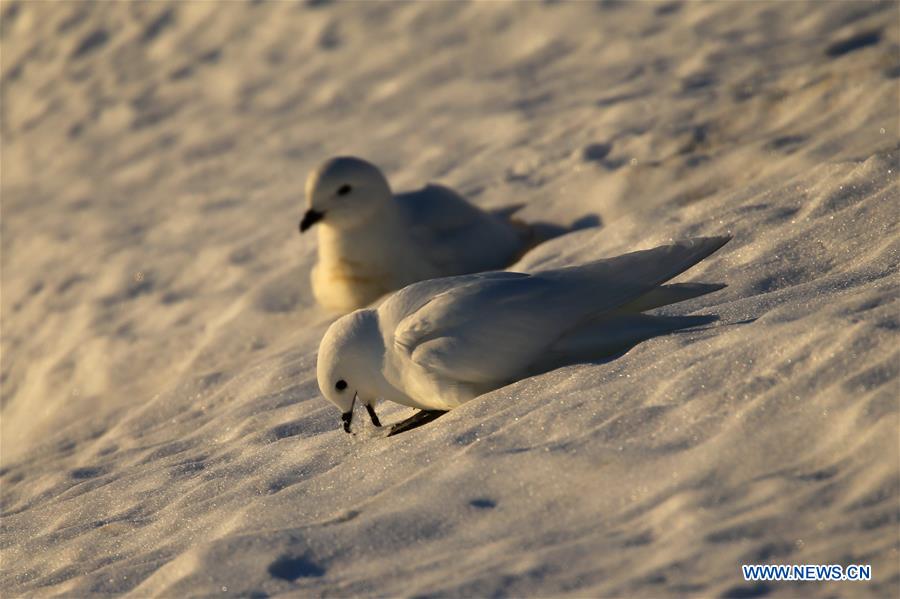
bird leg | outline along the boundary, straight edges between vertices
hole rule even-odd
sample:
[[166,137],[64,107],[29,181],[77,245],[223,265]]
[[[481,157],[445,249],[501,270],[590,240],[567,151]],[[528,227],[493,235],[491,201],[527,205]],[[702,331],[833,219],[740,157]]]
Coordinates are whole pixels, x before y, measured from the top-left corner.
[[422,410],[412,416],[402,421],[391,426],[388,436],[394,435],[411,430],[434,420],[448,412],[444,410]]
[[372,405],[370,404],[366,404],[366,409],[374,426],[381,427],[380,421]]

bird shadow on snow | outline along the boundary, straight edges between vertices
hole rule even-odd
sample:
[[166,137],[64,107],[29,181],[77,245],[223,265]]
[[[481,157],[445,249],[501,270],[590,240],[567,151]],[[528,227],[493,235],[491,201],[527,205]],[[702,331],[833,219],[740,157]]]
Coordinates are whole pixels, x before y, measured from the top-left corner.
[[[639,326],[631,328],[625,328],[620,334],[631,337],[626,341],[620,344],[613,354],[593,357],[587,356],[577,362],[561,361],[549,367],[534,371],[532,377],[555,369],[579,363],[583,364],[600,365],[612,363],[626,355],[638,345],[654,338],[668,336],[678,336],[715,331],[728,327],[751,324],[758,319],[753,318],[727,323],[722,323],[718,315],[676,316],[668,317],[659,317],[647,315],[642,315],[659,322],[659,329],[652,331],[646,331]],[[702,337],[686,340],[686,345],[699,341]],[[595,338],[599,339],[599,332]]]
[[268,570],[271,575],[278,578],[292,582],[300,578],[317,578],[325,575],[325,569],[309,559],[305,556],[283,556],[269,565]]
[[[609,345],[611,353],[600,356],[586,356],[577,362],[567,359],[553,360],[552,356],[545,360],[528,375],[535,376],[576,363],[595,365],[609,364],[624,356],[638,345],[653,338],[671,335],[693,334],[716,331],[725,327],[740,326],[754,323],[758,318],[750,318],[728,323],[721,323],[718,315],[657,316],[646,314],[638,314],[633,326],[629,326],[629,318],[622,319],[623,324],[616,333],[617,340],[612,341],[617,345]],[[447,412],[435,412],[421,411],[412,417],[389,426],[389,436],[395,436],[415,429],[434,421]],[[593,340],[587,346],[596,347],[609,341],[601,337],[613,329],[602,323],[597,332],[584,338]],[[687,341],[686,346],[700,340],[703,335]]]

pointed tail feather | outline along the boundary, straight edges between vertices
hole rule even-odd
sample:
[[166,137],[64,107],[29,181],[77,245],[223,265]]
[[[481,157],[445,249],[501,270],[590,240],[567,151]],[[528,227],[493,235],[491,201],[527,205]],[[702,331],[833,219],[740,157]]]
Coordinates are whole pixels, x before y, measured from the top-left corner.
[[518,262],[523,256],[536,247],[551,239],[558,237],[570,232],[570,230],[558,225],[542,222],[526,223],[514,218],[508,221],[518,233],[521,243],[520,251],[516,254],[514,262]]
[[504,220],[511,220],[513,215],[522,209],[528,204],[525,203],[518,203],[491,209],[488,210],[489,214],[497,218]]
[[522,243],[522,247],[516,259],[517,262],[526,254],[536,247],[548,241],[583,229],[601,226],[602,221],[598,216],[589,214],[573,222],[570,226],[566,226],[542,221],[526,222],[510,217],[509,222],[519,233]]
[[638,313],[696,298],[725,288],[727,284],[684,283],[661,286],[619,308],[618,312]]
[[555,300],[558,304],[566,304],[570,314],[578,314],[576,321],[613,311],[657,289],[660,285],[684,272],[720,248],[732,238],[729,237],[709,237],[683,240],[669,245],[630,253],[581,265],[537,272],[533,275],[535,279],[557,284],[558,294]]

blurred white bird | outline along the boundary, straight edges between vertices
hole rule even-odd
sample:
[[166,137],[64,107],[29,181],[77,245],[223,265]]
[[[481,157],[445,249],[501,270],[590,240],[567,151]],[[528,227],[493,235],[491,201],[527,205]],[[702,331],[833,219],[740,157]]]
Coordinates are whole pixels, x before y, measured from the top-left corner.
[[490,272],[425,281],[413,284],[391,295],[376,309],[362,309],[341,318],[331,325],[320,344],[317,367],[318,384],[324,396],[341,410],[345,430],[349,432],[356,401],[365,405],[376,426],[380,425],[372,403],[379,398],[423,410],[393,428],[391,434],[417,426],[482,394],[520,379],[567,364],[613,356],[649,337],[717,320],[715,316],[666,317],[646,315],[639,312],[718,290],[725,285],[691,284],[660,286],[721,248],[731,237],[695,238],[578,266],[534,273]]
[[563,233],[566,229],[549,225],[530,226],[508,220],[517,207],[498,213],[486,212],[471,204],[449,188],[431,184],[417,191],[394,195],[384,175],[375,165],[355,157],[336,157],[327,161],[310,173],[306,183],[307,211],[298,225],[301,233],[318,223],[319,229],[318,261],[311,274],[312,288],[317,301],[329,310],[342,313],[367,305],[389,292],[421,280],[499,269],[511,264],[535,243]]

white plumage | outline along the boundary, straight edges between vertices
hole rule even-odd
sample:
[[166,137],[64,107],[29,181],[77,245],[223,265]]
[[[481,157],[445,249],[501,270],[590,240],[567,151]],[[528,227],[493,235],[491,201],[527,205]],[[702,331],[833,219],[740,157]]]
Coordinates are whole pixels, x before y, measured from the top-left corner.
[[359,310],[338,320],[327,331],[321,343],[318,360],[318,381],[323,394],[345,413],[352,410],[354,396],[367,405],[379,398],[427,410],[448,410],[489,391],[525,377],[565,364],[613,355],[650,336],[715,320],[713,316],[663,317],[644,315],[639,312],[720,289],[722,285],[695,284],[660,286],[725,245],[729,237],[692,239],[578,266],[534,273],[491,272],[418,282],[391,295],[376,309]]
[[565,229],[544,226],[538,235],[530,226],[510,221],[507,214],[486,212],[468,202],[451,189],[433,183],[419,190],[395,195],[380,170],[364,160],[350,157],[338,157],[327,161],[309,175],[306,187],[308,209],[300,226],[301,232],[316,224],[319,230],[318,260],[311,275],[313,292],[318,302],[332,311],[344,313],[369,304],[389,292],[421,280],[500,269],[512,263],[536,241],[560,233]]

